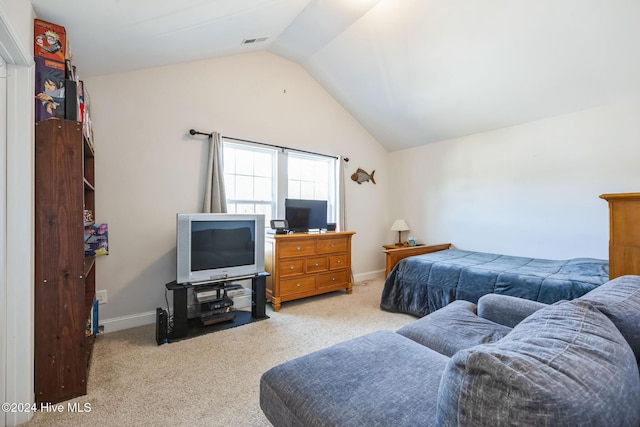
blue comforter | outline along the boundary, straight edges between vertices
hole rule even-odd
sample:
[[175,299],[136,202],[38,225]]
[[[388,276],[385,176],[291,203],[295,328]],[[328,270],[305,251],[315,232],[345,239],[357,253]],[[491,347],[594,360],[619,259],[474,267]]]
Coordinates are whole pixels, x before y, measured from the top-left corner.
[[476,303],[481,296],[491,293],[505,294],[549,304],[562,300],[574,299],[608,281],[609,270],[607,261],[589,258],[579,258],[568,260],[550,260],[483,253],[452,249],[403,259],[393,269],[386,279],[381,300],[381,308],[388,311],[406,313],[421,317],[445,306],[458,298]]

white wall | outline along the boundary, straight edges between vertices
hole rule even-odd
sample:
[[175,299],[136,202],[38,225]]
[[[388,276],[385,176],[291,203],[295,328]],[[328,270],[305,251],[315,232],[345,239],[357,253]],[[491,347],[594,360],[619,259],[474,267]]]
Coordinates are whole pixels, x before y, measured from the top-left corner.
[[604,193],[638,192],[640,184],[640,119],[640,98],[625,102],[528,123],[518,126],[419,147],[390,154],[390,166],[393,171],[391,188],[403,188],[403,192],[391,194],[392,216],[405,218],[412,229],[410,233],[426,243],[449,242],[462,249],[548,258],[587,257],[608,258],[608,205],[597,196]]
[[227,136],[336,155],[340,154],[350,158],[346,173],[347,177],[359,167],[371,172],[375,168],[377,185],[368,183],[359,185],[347,178],[347,226],[354,231],[353,261],[355,278],[383,269],[384,261],[380,246],[387,242],[389,222],[386,210],[386,198],[390,190],[386,151],[300,66],[268,52],[250,54],[86,79],[91,98],[91,110],[96,142],[96,220],[109,224],[110,255],[97,260],[97,289],[108,290],[108,303],[101,306],[100,316],[107,330],[156,320],[148,315],[159,306],[165,307],[164,284],[175,278],[175,216],[177,212],[195,212],[200,210],[206,164],[206,139],[187,135],[190,128],[207,132],[216,130]]

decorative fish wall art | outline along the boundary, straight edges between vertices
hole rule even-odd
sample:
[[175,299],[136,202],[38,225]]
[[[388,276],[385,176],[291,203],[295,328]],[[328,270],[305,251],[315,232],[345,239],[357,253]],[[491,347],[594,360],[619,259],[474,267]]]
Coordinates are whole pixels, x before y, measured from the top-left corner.
[[376,183],[374,179],[375,170],[370,174],[360,168],[358,168],[356,172],[351,175],[351,179],[359,184],[370,181],[374,184],[376,184]]

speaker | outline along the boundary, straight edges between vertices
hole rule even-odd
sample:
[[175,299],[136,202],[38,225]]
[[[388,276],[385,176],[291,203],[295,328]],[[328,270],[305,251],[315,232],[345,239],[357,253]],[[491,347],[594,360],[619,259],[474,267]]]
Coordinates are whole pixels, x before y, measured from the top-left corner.
[[156,310],[156,338],[157,346],[168,342],[167,335],[167,328],[168,316],[166,310],[158,307]]
[[327,226],[327,231],[336,231],[336,223],[328,223]]
[[254,302],[252,306],[252,317],[256,319],[262,319],[267,318],[265,309],[266,301],[266,278],[263,274],[258,277],[255,277],[252,281],[252,287]]

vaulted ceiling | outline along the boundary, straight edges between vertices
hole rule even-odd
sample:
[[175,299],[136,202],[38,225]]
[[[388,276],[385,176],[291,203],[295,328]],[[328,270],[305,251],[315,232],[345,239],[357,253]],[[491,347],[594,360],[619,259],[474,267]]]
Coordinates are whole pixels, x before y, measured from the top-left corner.
[[67,27],[75,62],[83,77],[100,75],[261,50],[266,50],[300,64],[384,146],[391,151],[510,126],[614,102],[640,94],[640,0],[199,0],[31,0],[37,17]]

